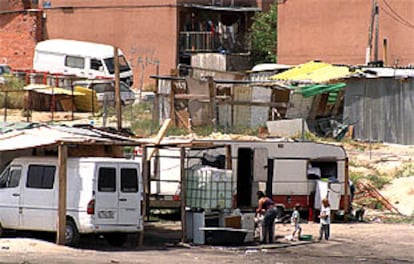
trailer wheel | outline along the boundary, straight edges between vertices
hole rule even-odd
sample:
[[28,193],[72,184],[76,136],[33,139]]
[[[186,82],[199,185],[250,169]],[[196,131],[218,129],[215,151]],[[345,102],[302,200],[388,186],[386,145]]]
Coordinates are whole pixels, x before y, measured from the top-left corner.
[[80,236],[77,228],[75,222],[74,224],[73,220],[67,220],[66,224],[65,235],[65,245],[70,246],[74,246],[74,247],[78,245]]
[[127,240],[127,234],[125,233],[108,233],[110,234],[106,234],[105,237],[110,245],[113,246],[117,247],[121,247]]

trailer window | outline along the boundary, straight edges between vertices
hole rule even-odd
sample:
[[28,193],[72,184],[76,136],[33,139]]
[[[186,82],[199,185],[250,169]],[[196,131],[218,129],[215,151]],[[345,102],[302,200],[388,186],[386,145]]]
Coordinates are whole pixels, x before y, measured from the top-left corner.
[[105,192],[115,192],[116,188],[116,168],[102,167],[99,169],[98,182],[98,191]]
[[314,161],[310,163],[310,164],[312,168],[319,168],[320,174],[320,178],[337,178],[337,162],[335,161],[327,161],[321,162],[323,161],[314,162]]
[[137,192],[138,190],[138,174],[136,169],[130,168],[124,168],[122,169],[121,170],[121,191],[124,192]]
[[52,189],[53,187],[56,168],[55,166],[37,165],[30,165],[29,167],[27,179],[26,187],[30,188],[47,189]]
[[0,188],[14,188],[19,186],[20,179],[21,175],[21,167],[10,167],[6,169],[0,177]]
[[73,56],[66,56],[65,61],[65,66],[74,68],[78,68],[83,69],[85,65],[85,59],[81,57]]

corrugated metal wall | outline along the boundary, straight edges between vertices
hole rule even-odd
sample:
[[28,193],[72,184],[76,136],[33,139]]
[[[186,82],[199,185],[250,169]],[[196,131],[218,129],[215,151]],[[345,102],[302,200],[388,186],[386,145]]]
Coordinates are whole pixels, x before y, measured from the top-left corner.
[[354,138],[369,141],[369,140],[410,145],[414,144],[414,79],[377,78],[379,79],[352,79],[347,82],[345,96],[344,119],[346,123],[354,123]]

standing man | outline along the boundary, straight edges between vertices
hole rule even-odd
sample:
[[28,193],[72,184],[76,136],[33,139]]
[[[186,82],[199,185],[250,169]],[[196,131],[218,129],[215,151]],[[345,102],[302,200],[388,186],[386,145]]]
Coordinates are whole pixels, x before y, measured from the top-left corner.
[[273,200],[266,196],[265,195],[262,191],[258,191],[257,193],[258,203],[258,209],[257,207],[256,212],[257,214],[261,214],[265,217],[263,217],[262,230],[262,238],[261,243],[273,243],[274,239],[274,221],[278,213],[277,209],[273,201]]

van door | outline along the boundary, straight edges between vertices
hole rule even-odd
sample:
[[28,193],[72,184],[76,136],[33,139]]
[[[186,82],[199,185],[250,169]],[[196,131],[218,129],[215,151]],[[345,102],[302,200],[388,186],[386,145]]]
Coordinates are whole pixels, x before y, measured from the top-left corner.
[[104,224],[113,225],[117,224],[118,220],[118,196],[117,185],[117,169],[118,169],[116,164],[99,164],[97,167],[97,184],[95,196],[96,200],[95,204],[96,224]]
[[21,186],[20,182],[22,169],[21,166],[12,165],[4,170],[4,171],[0,176],[0,220],[2,227],[7,228],[15,228],[19,226],[21,222],[20,215],[20,199],[22,194],[21,190]]
[[119,210],[119,214],[118,223],[124,225],[137,225],[141,210],[140,209],[140,194],[139,173],[139,169],[137,166],[125,164],[120,164],[120,175]]
[[55,183],[56,175],[56,166],[54,165],[33,164],[28,166],[26,176],[27,174],[25,185],[21,187],[24,191],[24,196],[21,197],[21,203],[22,225],[25,229],[51,231],[56,229],[57,207],[57,187]]

